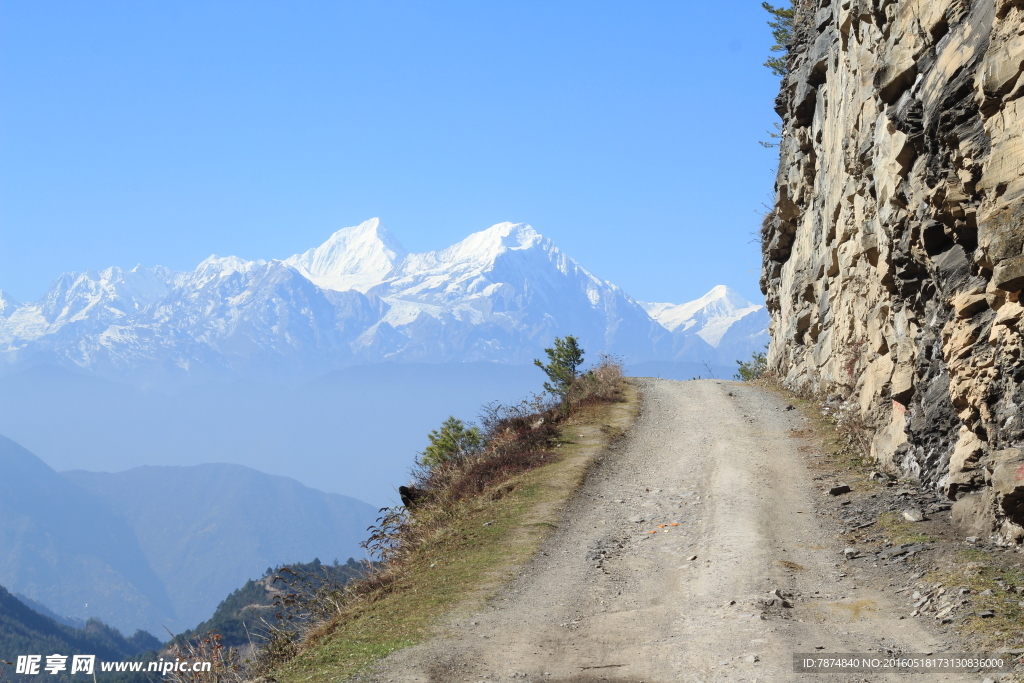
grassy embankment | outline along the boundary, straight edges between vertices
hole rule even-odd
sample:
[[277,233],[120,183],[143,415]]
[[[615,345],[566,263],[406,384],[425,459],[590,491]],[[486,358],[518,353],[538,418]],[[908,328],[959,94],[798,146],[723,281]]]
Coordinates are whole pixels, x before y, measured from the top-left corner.
[[[471,495],[417,507],[394,537],[407,548],[394,554],[390,567],[376,579],[365,582],[354,595],[306,632],[264,671],[279,683],[313,683],[342,680],[394,651],[443,632],[445,620],[478,609],[520,571],[557,526],[566,503],[579,487],[595,458],[630,426],[637,407],[637,390],[616,375],[613,388],[595,400],[582,400],[569,416],[555,420],[543,449],[546,461],[529,470],[480,481]],[[479,466],[450,479],[448,487],[465,490],[465,480],[479,475]]]

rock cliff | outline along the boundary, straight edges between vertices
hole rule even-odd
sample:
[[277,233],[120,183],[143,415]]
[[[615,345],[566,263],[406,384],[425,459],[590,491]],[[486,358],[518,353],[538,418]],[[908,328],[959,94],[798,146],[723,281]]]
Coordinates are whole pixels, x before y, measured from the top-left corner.
[[784,121],[774,207],[764,221],[762,286],[772,318],[769,364],[789,386],[851,401],[872,436],[871,455],[888,471],[918,478],[954,499],[954,517],[966,532],[989,534],[1004,542],[1024,541],[1024,367],[1020,294],[1024,278],[1024,0],[802,0],[798,2],[787,70],[775,107]]

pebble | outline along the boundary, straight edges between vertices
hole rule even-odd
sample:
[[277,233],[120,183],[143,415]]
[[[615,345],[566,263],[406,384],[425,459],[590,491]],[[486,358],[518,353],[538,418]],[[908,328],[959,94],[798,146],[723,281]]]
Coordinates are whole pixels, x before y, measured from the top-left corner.
[[828,490],[829,495],[836,496],[851,492],[851,487],[845,484],[841,484],[833,487]]

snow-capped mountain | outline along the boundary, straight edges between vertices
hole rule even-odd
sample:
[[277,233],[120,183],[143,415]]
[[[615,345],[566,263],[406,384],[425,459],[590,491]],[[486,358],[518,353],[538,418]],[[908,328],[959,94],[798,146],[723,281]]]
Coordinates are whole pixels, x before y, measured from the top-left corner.
[[715,358],[719,362],[728,364],[737,359],[748,359],[754,351],[762,351],[769,341],[767,330],[769,316],[765,307],[748,301],[733,290],[723,285],[719,285],[698,299],[682,304],[639,302],[651,317],[672,333],[676,355],[692,356],[697,337],[715,350],[713,354],[705,351],[705,355]]
[[711,345],[716,347],[732,324],[749,315],[765,308],[761,305],[757,305],[747,301],[734,291],[723,285],[719,285],[698,299],[684,304],[656,303],[640,302],[646,311],[657,321],[670,331],[686,331],[696,328],[695,333]]
[[718,360],[762,334],[767,325],[763,309],[721,286],[695,302],[679,305],[638,303],[616,286],[591,274],[527,224],[501,223],[439,251],[410,255],[376,218],[338,231],[319,247],[283,260],[257,261],[211,256],[191,272],[174,272],[161,267],[64,274],[56,280],[41,301],[22,305],[0,294],[0,372],[44,364],[133,378],[275,376],[311,375],[354,364],[389,360],[435,362],[480,361],[527,363],[557,336],[575,334],[589,351],[616,353],[631,362],[659,360]]
[[339,230],[320,246],[286,259],[283,263],[293,267],[317,285],[325,289],[339,291],[355,290],[364,292],[385,280],[407,255],[405,249],[381,224],[378,218],[373,218],[355,227]]

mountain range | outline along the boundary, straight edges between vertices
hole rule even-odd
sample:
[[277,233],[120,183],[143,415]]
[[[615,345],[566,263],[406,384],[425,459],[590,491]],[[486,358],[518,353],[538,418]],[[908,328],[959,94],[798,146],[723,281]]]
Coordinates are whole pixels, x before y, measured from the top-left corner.
[[61,615],[80,620],[96,617],[126,633],[141,628],[157,635],[185,629],[208,617],[223,597],[252,577],[262,576],[266,568],[288,562],[308,562],[318,556],[326,561],[364,555],[358,545],[378,513],[374,507],[349,497],[317,491],[288,478],[268,475],[240,465],[211,464],[189,467],[140,467],[117,473],[75,471],[58,473],[17,443],[0,436],[0,547],[0,584]]
[[22,304],[0,293],[0,374],[51,365],[115,379],[158,383],[179,380],[312,377],[346,366],[390,361],[434,363],[480,361],[527,364],[556,336],[574,334],[586,349],[616,354],[629,363],[689,361],[728,365],[765,346],[768,317],[763,306],[747,302],[735,292],[720,285],[699,300],[680,305],[639,303],[617,286],[595,277],[527,224],[500,223],[447,248],[422,254],[408,253],[377,218],[337,231],[322,245],[286,259],[270,261],[211,256],[189,273],[159,267],[90,271],[60,275],[40,301]]

